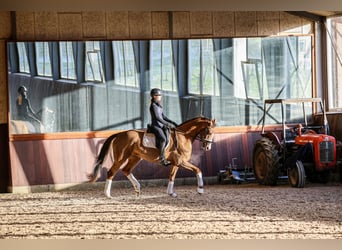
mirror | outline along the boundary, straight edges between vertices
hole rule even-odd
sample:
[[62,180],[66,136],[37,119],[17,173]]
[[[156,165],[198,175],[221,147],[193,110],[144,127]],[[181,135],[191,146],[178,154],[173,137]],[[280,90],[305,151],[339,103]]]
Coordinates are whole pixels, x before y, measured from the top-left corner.
[[[28,42],[10,42],[6,45],[8,49],[9,69],[10,134],[52,133],[78,131],[95,131],[145,128],[150,121],[149,113],[150,89],[156,87],[161,88],[164,93],[163,103],[165,115],[179,123],[199,115],[218,119],[218,126],[241,126],[258,124],[262,115],[263,100],[269,98],[281,98],[312,97],[312,36],[292,36],[288,37],[231,38],[213,39],[162,40],[106,41],[50,41]],[[23,87],[27,89],[23,95]]]

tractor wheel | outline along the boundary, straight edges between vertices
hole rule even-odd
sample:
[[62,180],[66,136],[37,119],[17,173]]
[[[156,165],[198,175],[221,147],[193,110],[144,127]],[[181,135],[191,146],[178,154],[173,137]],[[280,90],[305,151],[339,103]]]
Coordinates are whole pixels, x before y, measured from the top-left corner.
[[305,185],[305,170],[302,162],[301,161],[297,161],[295,167],[291,168],[288,169],[288,176],[289,182],[292,187],[303,188]]
[[254,147],[253,154],[253,165],[254,173],[255,177],[260,184],[273,186],[277,184],[278,174],[279,176],[279,153],[273,141],[268,138],[264,137],[257,141]]

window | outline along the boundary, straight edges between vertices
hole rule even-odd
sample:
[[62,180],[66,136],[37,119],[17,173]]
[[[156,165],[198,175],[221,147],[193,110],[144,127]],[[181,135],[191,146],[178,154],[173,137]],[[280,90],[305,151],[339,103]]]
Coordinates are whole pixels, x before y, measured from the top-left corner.
[[171,40],[154,40],[150,42],[151,49],[150,47],[151,54],[150,52],[150,61],[151,63],[150,68],[151,88],[159,88],[164,90],[173,91],[177,91],[175,71],[173,60],[172,45]]
[[74,56],[73,51],[72,42],[59,42],[59,47],[60,67],[60,77],[63,79],[70,79],[74,80],[76,79],[75,66]]
[[328,81],[329,109],[334,110],[342,110],[342,44],[342,17],[337,17],[333,18],[327,19],[327,42],[328,70]]
[[30,73],[29,65],[28,60],[27,54],[26,47],[24,42],[17,42],[17,46],[19,61],[19,72],[24,73]]
[[88,41],[90,42],[86,42],[86,48],[85,69],[85,78],[87,82],[104,82],[103,71],[101,56],[100,51],[100,42],[98,41]]
[[263,92],[262,85],[260,80],[261,70],[262,69],[261,60],[251,59],[249,59],[246,61],[241,62],[243,76],[243,80],[245,85],[246,96],[247,98],[256,99],[263,99]]
[[[10,119],[16,120],[16,107],[17,89],[21,84],[36,92],[30,101],[34,110],[53,110],[53,112],[42,113],[42,121],[47,132],[88,131],[101,130],[145,128],[146,124],[150,122],[148,87],[160,87],[169,93],[163,100],[165,111],[174,121],[181,122],[199,115],[216,118],[219,122],[218,126],[244,126],[261,124],[264,99],[312,97],[312,36],[297,36],[246,38],[202,39],[163,41],[109,41],[105,44],[101,41],[63,41],[52,43],[46,42],[44,47],[51,44],[56,51],[44,55],[56,55],[59,62],[60,68],[54,68],[53,72],[61,70],[61,77],[74,77],[76,55],[84,69],[79,70],[87,74],[87,82],[103,82],[103,84],[80,84],[67,80],[36,77],[32,74],[25,76],[15,73],[19,71],[19,62],[22,68],[28,70],[36,59],[34,42],[20,43],[10,42],[9,57],[14,70],[9,73],[9,87]],[[285,111],[291,121],[298,119],[296,112],[292,107]],[[281,120],[281,111],[272,109],[272,122]],[[140,88],[140,79],[150,85]],[[104,79],[102,69],[106,69],[108,79]],[[104,59],[103,48],[110,52]],[[23,52],[17,55],[17,49]],[[336,66],[340,65],[336,57]],[[181,92],[177,87],[182,86]],[[29,57],[27,62],[26,53]]]
[[190,94],[209,95],[219,95],[219,90],[218,86],[216,65],[214,56],[214,52],[213,43],[212,39],[200,39],[196,40],[188,40],[189,66],[189,84],[188,89]]
[[52,76],[51,65],[51,63],[49,53],[49,47],[48,42],[36,42],[35,45],[37,72],[38,75],[41,76]]
[[112,41],[113,48],[114,60],[114,78],[115,84],[123,85],[124,86],[139,87],[138,82],[138,78],[135,61],[133,46],[133,41]]
[[242,79],[245,84],[240,87],[245,89],[246,99],[263,99],[264,95],[264,86],[266,85],[263,80],[263,76],[262,51],[262,47],[261,38],[247,38],[245,39],[234,39],[238,43],[237,48],[240,48],[241,51],[237,50],[237,54],[241,61]]
[[255,38],[240,38],[234,39],[234,92],[236,97],[241,98],[263,99],[272,98],[297,98],[312,97],[312,90],[311,49],[312,45],[311,36],[291,36],[293,37]]

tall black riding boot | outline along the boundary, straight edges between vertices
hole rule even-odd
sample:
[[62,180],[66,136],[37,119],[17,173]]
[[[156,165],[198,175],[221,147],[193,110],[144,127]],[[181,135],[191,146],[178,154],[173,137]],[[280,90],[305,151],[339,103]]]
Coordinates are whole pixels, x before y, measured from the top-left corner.
[[160,159],[160,163],[165,166],[167,166],[171,165],[171,162],[165,159],[165,144],[161,146]]

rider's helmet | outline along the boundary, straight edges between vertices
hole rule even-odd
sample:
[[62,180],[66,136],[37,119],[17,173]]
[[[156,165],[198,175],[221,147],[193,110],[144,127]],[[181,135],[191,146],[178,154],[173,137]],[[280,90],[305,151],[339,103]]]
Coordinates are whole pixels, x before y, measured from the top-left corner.
[[150,92],[150,95],[151,97],[156,96],[162,95],[162,93],[161,89],[157,88],[153,88]]
[[22,85],[22,86],[19,87],[17,91],[18,91],[19,94],[24,94],[22,93],[27,92],[27,88],[26,87]]

